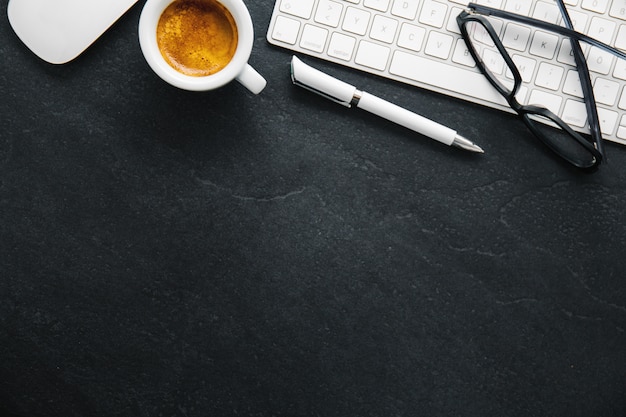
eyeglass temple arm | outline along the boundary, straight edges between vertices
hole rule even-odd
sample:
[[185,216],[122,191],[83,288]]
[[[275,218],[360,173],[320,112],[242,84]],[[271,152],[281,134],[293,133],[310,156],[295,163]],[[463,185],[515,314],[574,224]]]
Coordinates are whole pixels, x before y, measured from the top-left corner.
[[498,17],[537,27],[542,29],[551,31],[567,37],[581,41],[604,50],[623,59],[626,59],[626,53],[602,42],[577,31],[544,21],[517,14],[469,2],[468,7],[471,12],[482,15]]
[[[597,149],[600,154],[604,156],[604,149],[601,130],[593,87],[589,75],[589,69],[581,48],[577,39],[571,39],[570,42],[579,75],[581,86],[583,89],[585,97],[584,103],[588,114],[590,130]],[[573,24],[570,16],[562,0],[557,0],[557,4],[559,8],[565,24],[568,29],[573,29]]]

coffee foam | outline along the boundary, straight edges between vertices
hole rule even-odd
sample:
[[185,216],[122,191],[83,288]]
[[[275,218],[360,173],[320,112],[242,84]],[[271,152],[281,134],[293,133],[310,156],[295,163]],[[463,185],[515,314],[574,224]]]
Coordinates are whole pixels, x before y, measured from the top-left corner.
[[224,68],[232,59],[237,48],[237,28],[233,17],[226,8],[214,0],[176,0],[165,9],[160,18],[157,27],[157,41],[161,54],[168,64],[181,73],[192,76],[206,76],[214,74]]

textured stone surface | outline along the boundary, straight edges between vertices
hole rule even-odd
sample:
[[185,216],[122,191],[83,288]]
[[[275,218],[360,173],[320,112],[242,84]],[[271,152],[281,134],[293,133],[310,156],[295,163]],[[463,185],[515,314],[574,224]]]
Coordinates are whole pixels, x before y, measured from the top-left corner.
[[141,2],[74,63],[54,67],[35,58],[8,27],[5,0],[1,1],[0,54],[0,410],[26,416],[624,416],[626,412],[626,259],[626,148],[608,144],[609,162],[593,175],[581,174],[561,164],[529,135],[520,121],[511,116],[306,58],[309,63],[458,130],[487,150],[482,157],[451,149],[353,109],[345,109],[290,84],[288,64],[292,54],[268,45],[264,38],[273,5],[271,0],[248,1],[258,35],[250,62],[267,78],[269,87],[257,98],[235,83],[212,93],[187,93],[168,86],[153,74],[143,59],[136,35]]

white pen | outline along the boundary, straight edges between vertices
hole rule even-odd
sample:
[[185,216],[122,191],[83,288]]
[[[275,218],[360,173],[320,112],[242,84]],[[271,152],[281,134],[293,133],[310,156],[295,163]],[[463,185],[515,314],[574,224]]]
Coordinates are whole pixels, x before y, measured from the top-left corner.
[[485,153],[482,149],[470,140],[458,135],[456,131],[375,96],[364,91],[360,91],[355,87],[311,67],[293,55],[291,63],[291,76],[294,84],[310,90],[327,98],[348,107],[352,105],[391,121],[449,146],[453,146],[477,153]]

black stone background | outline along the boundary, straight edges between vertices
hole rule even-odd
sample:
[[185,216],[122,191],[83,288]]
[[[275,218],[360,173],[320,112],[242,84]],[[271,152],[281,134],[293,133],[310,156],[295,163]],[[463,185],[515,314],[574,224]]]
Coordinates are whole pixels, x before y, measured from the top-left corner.
[[250,63],[269,80],[267,90],[255,97],[235,82],[215,92],[194,93],[177,90],[161,81],[144,62],[137,39],[137,25],[143,1],[134,7],[85,53],[71,63],[55,67],[38,59],[17,39],[6,19],[7,0],[0,3],[0,411],[24,416],[626,416],[626,214],[626,147],[608,143],[608,162],[596,174],[582,174],[562,164],[532,138],[516,117],[309,58],[302,59],[336,76],[458,130],[487,150],[482,156],[449,148],[355,109],[346,109],[292,85],[288,76],[291,53],[269,45],[265,38],[274,0],[247,1],[255,24],[256,40]]

